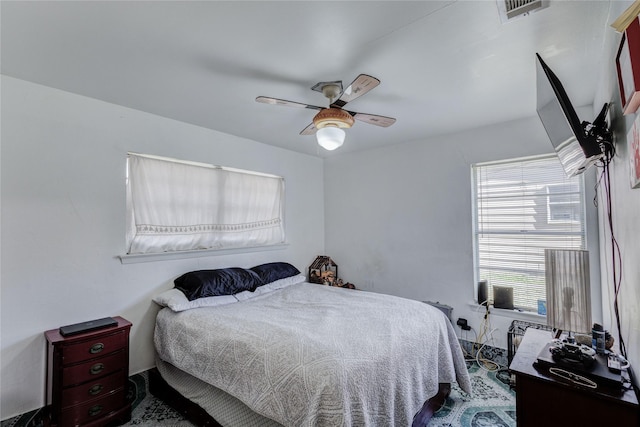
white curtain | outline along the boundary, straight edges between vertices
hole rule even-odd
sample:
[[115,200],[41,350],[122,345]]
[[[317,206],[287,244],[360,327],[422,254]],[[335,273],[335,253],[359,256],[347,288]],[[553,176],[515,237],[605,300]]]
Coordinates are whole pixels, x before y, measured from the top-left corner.
[[127,193],[128,218],[127,245],[129,254],[171,252],[204,249],[223,249],[271,245],[284,242],[283,207],[284,181],[282,177],[171,159],[130,153],[128,160]]

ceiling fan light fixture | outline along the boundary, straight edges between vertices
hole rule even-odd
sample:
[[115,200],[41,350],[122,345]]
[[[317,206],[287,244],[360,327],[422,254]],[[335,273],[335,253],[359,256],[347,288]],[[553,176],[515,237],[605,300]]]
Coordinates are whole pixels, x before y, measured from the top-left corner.
[[343,145],[346,135],[344,130],[339,127],[333,126],[326,126],[317,130],[316,135],[317,140],[319,145],[325,149],[330,151],[338,148]]
[[313,120],[314,125],[318,129],[328,126],[332,126],[342,128],[350,128],[354,123],[354,118],[347,111],[337,108],[326,108],[317,113]]
[[328,108],[320,111],[313,119],[313,123],[317,129],[316,136],[319,145],[327,150],[334,150],[343,145],[345,138],[345,128],[349,128],[353,125],[354,121],[353,117],[348,112],[338,108]]

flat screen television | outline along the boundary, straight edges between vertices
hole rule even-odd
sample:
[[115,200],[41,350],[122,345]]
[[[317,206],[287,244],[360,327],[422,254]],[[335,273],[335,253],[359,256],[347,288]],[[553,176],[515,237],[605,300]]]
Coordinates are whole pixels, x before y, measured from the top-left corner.
[[540,56],[537,52],[537,112],[563,167],[568,176],[574,176],[582,173],[588,168],[606,155],[607,148],[611,143],[611,136],[606,123],[606,115],[609,105],[605,104],[593,123],[581,122],[561,82]]

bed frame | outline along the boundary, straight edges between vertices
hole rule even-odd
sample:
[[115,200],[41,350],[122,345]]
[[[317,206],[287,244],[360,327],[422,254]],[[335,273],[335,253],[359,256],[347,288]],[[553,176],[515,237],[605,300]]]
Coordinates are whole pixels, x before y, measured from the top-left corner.
[[[149,390],[153,395],[161,400],[196,425],[204,427],[223,427],[200,406],[183,396],[166,382],[162,377],[156,367],[149,371]],[[426,427],[434,413],[442,407],[451,390],[451,385],[447,383],[440,383],[438,393],[433,397],[425,402],[422,408],[414,417],[412,427]]]
[[207,427],[223,427],[200,406],[183,396],[166,382],[162,377],[158,369],[155,367],[149,371],[149,390],[153,395],[178,412],[188,420],[198,426]]

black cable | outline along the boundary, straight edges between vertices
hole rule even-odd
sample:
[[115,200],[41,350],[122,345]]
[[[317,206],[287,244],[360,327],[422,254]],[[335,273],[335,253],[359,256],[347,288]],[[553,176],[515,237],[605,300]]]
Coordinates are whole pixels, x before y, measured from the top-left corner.
[[640,386],[639,388],[638,383],[636,380],[635,374],[631,366],[630,365],[627,369],[627,373],[629,377],[629,381],[638,399],[639,398],[640,400]]
[[[612,265],[612,269],[614,298],[613,305],[618,335],[620,351],[623,357],[627,358],[626,345],[622,336],[620,314],[618,302],[618,297],[622,282],[622,259],[620,253],[620,248],[614,233],[611,190],[610,171],[609,165],[615,152],[611,144],[602,161],[602,173],[596,185],[596,193],[598,188],[602,183],[605,192],[604,196],[606,204],[606,214],[608,227],[611,235]],[[597,193],[593,203],[597,206]]]
[[612,143],[608,142],[602,142],[601,145],[604,155],[604,157],[600,159],[600,162],[596,163],[595,166],[603,169],[603,173],[600,174],[598,179],[594,187],[595,194],[594,196],[593,203],[595,207],[599,207],[598,196],[598,188],[601,186],[604,175],[604,169],[608,167],[616,153],[615,147]]
[[[622,259],[619,245],[613,231],[613,217],[611,205],[612,205],[610,190],[610,186],[609,167],[607,167],[608,202],[609,208],[608,215],[610,224],[612,248],[612,263],[614,266],[614,283],[615,293],[614,306],[619,336],[621,353],[623,357],[627,358],[626,345],[622,336],[620,314],[618,302],[618,298],[622,283]],[[616,255],[618,260],[618,275],[617,282],[615,275]]]

